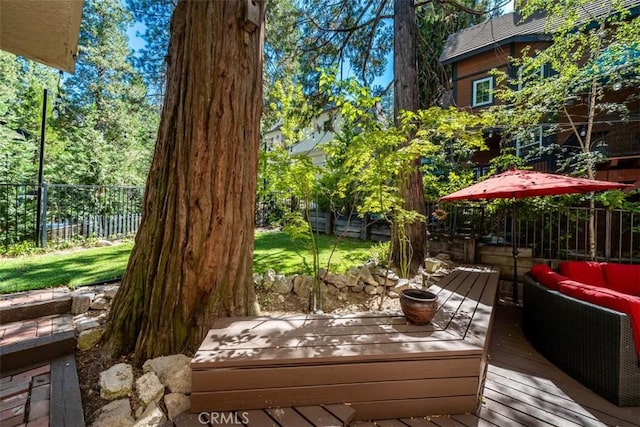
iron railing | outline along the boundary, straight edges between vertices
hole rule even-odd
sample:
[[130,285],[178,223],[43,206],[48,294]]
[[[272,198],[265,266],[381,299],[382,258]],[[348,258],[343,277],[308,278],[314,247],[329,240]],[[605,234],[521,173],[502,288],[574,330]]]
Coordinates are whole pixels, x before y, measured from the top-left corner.
[[143,187],[127,186],[71,185],[44,183],[42,187],[40,221],[37,225],[38,185],[30,184],[0,184],[0,245],[5,246],[26,241],[34,242],[39,246],[45,247],[84,238],[113,239],[135,235],[141,218]]
[[640,263],[640,213],[628,210],[597,207],[592,210],[588,207],[559,208],[540,213],[533,216],[526,211],[519,214],[515,234],[512,229],[512,210],[506,207],[502,210],[490,212],[481,207],[448,206],[446,220],[429,222],[430,233],[456,235],[474,235],[481,244],[511,246],[514,234],[519,248],[532,248],[533,257],[540,258],[575,260],[590,259],[591,236],[589,218],[593,214],[596,260]]
[[[511,229],[512,210],[506,207],[502,210],[490,211],[480,206],[444,205],[445,215],[438,218],[433,214],[438,208],[436,204],[427,204],[427,221],[429,233],[442,236],[472,235],[482,244],[511,245],[514,235],[519,247],[531,248],[534,257],[557,259],[590,259],[589,215],[593,214],[595,222],[596,257],[600,260],[626,262],[640,262],[640,213],[621,209],[577,207],[550,210],[533,217],[526,211],[519,220],[516,233]],[[36,224],[38,186],[33,184],[0,184],[0,247],[26,241],[36,242],[40,246],[49,246],[84,238],[112,239],[133,235],[137,232],[141,216],[144,187],[46,184],[42,185],[42,208],[40,224]],[[259,199],[256,203],[256,226],[278,225],[287,213],[300,208],[300,202],[285,193]],[[370,233],[361,233],[371,239]],[[377,220],[376,228],[382,227]]]

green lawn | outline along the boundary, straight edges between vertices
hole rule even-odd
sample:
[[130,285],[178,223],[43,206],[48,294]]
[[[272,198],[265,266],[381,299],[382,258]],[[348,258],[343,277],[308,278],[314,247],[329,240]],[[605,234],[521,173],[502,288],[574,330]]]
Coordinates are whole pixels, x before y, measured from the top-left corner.
[[123,273],[127,264],[133,243],[125,243],[107,247],[84,249],[63,253],[39,255],[0,259],[0,293],[6,293],[66,285],[75,286],[120,277]]
[[[0,293],[7,293],[65,285],[76,286],[119,277],[125,270],[133,243],[126,243],[109,247],[86,249],[57,254],[51,254],[10,258],[0,258]],[[270,267],[279,273],[288,274],[309,272],[312,258],[301,242],[292,241],[284,232],[264,232],[256,234],[254,261],[254,271],[262,273]],[[331,270],[341,272],[368,259],[373,243],[350,239],[342,239],[333,255]],[[326,264],[336,238],[332,236],[320,235],[319,243],[321,266],[326,268]]]
[[[301,241],[293,241],[283,232],[265,232],[256,234],[255,239],[254,262],[254,271],[261,273],[270,268],[281,274],[310,273],[312,266],[312,255]],[[339,243],[331,259],[331,271],[344,272],[349,268],[367,261],[371,254],[371,248],[376,244],[372,242],[343,238]],[[337,237],[320,234],[319,239],[320,268],[327,268],[327,263]]]

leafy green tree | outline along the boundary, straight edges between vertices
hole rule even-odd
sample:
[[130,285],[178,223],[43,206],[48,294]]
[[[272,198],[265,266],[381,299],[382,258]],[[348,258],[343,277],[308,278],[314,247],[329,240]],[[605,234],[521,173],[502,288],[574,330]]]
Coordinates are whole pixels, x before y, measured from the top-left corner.
[[[140,184],[144,182],[148,168],[157,124],[157,113],[148,101],[146,88],[140,75],[135,71],[125,29],[132,23],[132,16],[118,0],[98,1],[92,0],[85,3],[79,42],[79,56],[75,74],[64,80],[59,107],[61,119],[52,122],[52,126],[56,127],[64,143],[58,163],[52,166],[52,174],[59,182],[75,182],[85,184]],[[67,176],[70,153],[76,161],[76,174]]]
[[127,0],[126,4],[135,21],[141,23],[144,28],[138,35],[145,41],[145,45],[136,53],[134,61],[137,70],[143,75],[149,89],[150,102],[155,105],[161,106],[165,90],[166,72],[167,65],[166,61],[170,32],[169,23],[178,0]]
[[[374,78],[386,68],[386,56],[393,45],[394,75],[394,110],[397,123],[405,112],[416,112],[420,105],[418,88],[419,84],[418,73],[416,9],[432,3],[411,0],[351,1],[344,0],[332,3],[330,7],[319,7],[319,1],[304,2],[304,16],[308,17],[306,33],[310,35],[308,48],[305,52],[313,55],[310,63],[315,65],[338,64],[342,67],[349,67],[346,74],[354,74],[363,85],[370,86]],[[425,211],[423,181],[417,159],[411,173],[403,182],[403,199],[406,211],[415,211],[424,217]],[[407,235],[414,245],[415,250],[412,255],[411,267],[414,271],[423,262],[426,245],[426,228],[423,223],[414,222],[406,226]],[[448,81],[440,72],[440,66],[434,55],[424,55],[425,63],[420,66],[437,66],[438,79],[429,78],[428,72],[422,79],[425,85],[438,85],[434,88],[424,88],[423,93],[442,93],[442,80]],[[457,11],[474,15],[484,15],[484,10],[477,10],[455,1],[446,1]],[[443,44],[447,34],[441,31],[439,44]],[[400,254],[394,251],[394,259],[399,262]],[[379,95],[380,87],[373,91]],[[394,235],[391,239],[398,240],[398,236]],[[401,246],[397,244],[393,247],[397,249]]]
[[[551,44],[545,49],[526,49],[520,58],[512,58],[511,63],[517,78],[510,78],[507,73],[495,71],[500,86],[495,95],[505,103],[495,111],[504,125],[506,134],[522,140],[535,131],[539,123],[556,122],[544,129],[545,134],[553,134],[565,130],[570,132],[577,145],[560,164],[561,169],[594,179],[597,163],[604,159],[597,149],[593,130],[597,120],[623,120],[627,119],[631,103],[637,102],[637,86],[640,79],[640,59],[637,54],[640,44],[640,18],[631,16],[621,0],[614,0],[606,4],[594,4],[586,0],[530,0],[522,10],[524,19],[539,11],[546,15],[546,32],[551,36]],[[591,255],[595,259],[595,220],[592,215],[589,228]],[[551,68],[551,73],[542,73],[546,66]],[[594,208],[594,198],[590,197],[590,206]]]
[[329,153],[339,152],[345,160],[342,166],[342,178],[337,185],[343,196],[352,188],[358,188],[362,195],[358,202],[358,213],[362,215],[367,213],[379,215],[388,219],[399,238],[391,243],[399,247],[391,248],[399,254],[399,259],[394,261],[405,278],[412,269],[412,255],[415,250],[413,241],[406,231],[407,224],[426,221],[425,215],[420,212],[406,208],[403,189],[407,177],[416,172],[421,173],[420,160],[432,158],[446,152],[453,146],[463,146],[473,150],[484,147],[482,129],[490,124],[491,116],[477,116],[451,108],[443,109],[436,107],[415,112],[404,112],[395,126],[381,119],[374,113],[379,98],[373,97],[368,89],[361,87],[354,79],[339,81],[333,76],[324,76],[323,81],[324,88],[332,93],[331,98],[340,108],[345,121],[353,124],[356,129],[348,144],[337,144]]
[[[31,183],[36,182],[37,168],[37,163],[44,89],[55,87],[57,73],[50,68],[5,52],[0,52],[0,182]],[[47,128],[47,139],[53,139],[54,135],[51,129]],[[49,113],[51,110],[51,103],[49,103]]]

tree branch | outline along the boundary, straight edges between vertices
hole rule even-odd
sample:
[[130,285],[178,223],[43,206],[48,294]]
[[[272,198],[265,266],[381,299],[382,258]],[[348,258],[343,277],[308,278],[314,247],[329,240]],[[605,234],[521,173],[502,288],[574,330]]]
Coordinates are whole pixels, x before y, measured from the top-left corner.
[[425,0],[427,1],[422,1],[414,4],[414,8],[417,8],[435,2],[439,3],[443,5],[449,5],[453,7],[458,10],[474,15],[480,16],[485,14],[487,12],[484,10],[477,10],[464,5],[455,0]]

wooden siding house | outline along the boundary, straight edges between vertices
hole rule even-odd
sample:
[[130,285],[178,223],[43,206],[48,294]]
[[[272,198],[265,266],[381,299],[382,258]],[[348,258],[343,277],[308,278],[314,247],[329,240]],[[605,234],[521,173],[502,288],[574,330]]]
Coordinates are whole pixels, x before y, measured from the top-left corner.
[[[508,62],[510,57],[519,58],[523,49],[530,46],[531,51],[543,49],[551,43],[551,36],[545,33],[545,19],[543,14],[536,14],[525,20],[515,11],[486,21],[452,35],[448,39],[440,58],[442,64],[451,66],[451,87],[450,100],[460,109],[476,112],[498,103],[492,94],[497,80],[488,73],[493,69],[504,71],[513,79],[517,78],[518,70]],[[629,121],[611,120],[606,115],[596,118],[592,135],[594,149],[601,150],[608,160],[598,166],[597,179],[631,183],[640,186],[640,100],[636,97],[626,104],[631,112]],[[500,129],[493,132],[488,132],[485,138],[489,150],[477,153],[473,160],[477,166],[479,176],[484,173],[490,160],[499,155],[501,146],[515,146],[517,155],[522,156],[529,150],[555,143],[568,147],[574,144],[575,138],[569,130],[553,135],[544,135],[541,131],[538,138],[521,145],[518,141],[505,141],[500,135]],[[534,169],[549,172],[557,172],[557,154],[535,157],[530,162]],[[638,93],[638,86],[617,91],[609,90],[603,102],[620,101],[628,98],[632,91]],[[569,110],[577,124],[583,123],[586,109],[577,101]],[[632,11],[632,16],[640,15],[640,0],[626,0],[624,5]],[[597,15],[599,8],[604,7],[599,3],[593,3],[589,12]],[[545,67],[541,71],[542,77],[549,77],[553,71]],[[560,123],[560,129],[569,128]]]

